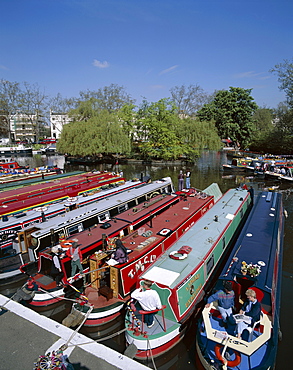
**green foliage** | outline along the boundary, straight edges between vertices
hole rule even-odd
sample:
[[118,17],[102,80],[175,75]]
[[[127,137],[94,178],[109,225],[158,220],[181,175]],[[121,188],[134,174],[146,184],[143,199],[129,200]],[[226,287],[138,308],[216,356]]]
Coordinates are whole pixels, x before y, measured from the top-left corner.
[[173,102],[167,99],[163,99],[157,102],[149,104],[144,100],[137,114],[137,131],[140,143],[139,150],[145,158],[156,158],[166,160],[172,160],[182,158],[193,160],[199,155],[201,150],[206,149],[220,149],[221,143],[217,131],[213,122],[204,122],[191,118],[182,119],[178,116],[176,107]]
[[99,114],[94,116],[85,121],[80,122],[76,121],[68,124],[64,126],[59,140],[57,144],[57,150],[62,153],[66,153],[73,155],[90,156],[90,155],[122,153],[127,154],[130,152],[130,140],[123,130],[119,121],[117,115],[111,114],[106,111],[103,111]]
[[256,126],[257,133],[263,132],[270,131],[273,129],[273,121],[274,117],[272,109],[264,108],[260,108],[255,111],[253,118],[254,117],[255,126]]
[[253,115],[257,108],[257,106],[250,94],[252,90],[234,87],[230,87],[229,91],[227,90],[223,90],[216,92],[214,99],[211,103],[204,105],[202,109],[199,110],[197,115],[200,120],[207,120],[209,121],[214,120],[218,133],[221,138],[229,138],[233,141],[239,143],[241,148],[245,148],[250,145],[255,128],[253,119]]
[[148,104],[146,101],[143,102],[137,114],[137,128],[138,140],[141,142],[139,148],[144,157],[159,158],[166,160],[176,159],[180,156],[181,152],[180,144],[175,134],[174,128],[176,125],[181,123],[180,120],[175,112],[176,110],[174,104],[167,99],[162,99],[155,103]]
[[134,139],[134,125],[136,114],[134,111],[135,105],[131,104],[125,104],[117,113],[119,121],[121,122],[123,130],[128,137],[133,141]]

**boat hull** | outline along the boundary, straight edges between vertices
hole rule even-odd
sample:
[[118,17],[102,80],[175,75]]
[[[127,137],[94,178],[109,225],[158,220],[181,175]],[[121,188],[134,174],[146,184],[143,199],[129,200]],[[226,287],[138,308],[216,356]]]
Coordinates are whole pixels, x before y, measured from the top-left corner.
[[[170,260],[170,255],[164,254],[162,258],[140,276],[140,280],[146,279],[154,282],[152,287],[159,293],[162,303],[167,306],[164,310],[164,320],[166,327],[162,331],[162,324],[155,325],[155,329],[161,327],[159,331],[148,335],[146,340],[141,329],[139,334],[129,311],[126,317],[126,337],[128,344],[132,343],[138,348],[137,357],[147,358],[147,342],[151,343],[152,352],[155,349],[157,355],[163,354],[171,341],[173,346],[181,338],[178,334],[188,322],[190,317],[195,314],[202,304],[205,293],[209,290],[216,280],[221,268],[225,257],[236,238],[250,208],[251,199],[246,190],[232,190],[224,195],[203,217],[200,221],[196,224],[173,245],[170,251],[176,251],[176,246],[192,246],[192,250],[185,259],[176,261]],[[227,216],[224,210],[229,209]],[[178,332],[173,328],[177,325]],[[162,318],[160,313],[156,317]]]
[[[244,333],[239,340],[235,335],[235,325],[229,324],[224,330],[221,326],[221,318],[217,309],[213,307],[209,315],[205,311],[210,309],[204,308],[197,332],[196,341],[197,362],[205,369],[213,369],[213,366],[221,366],[222,362],[216,349],[220,337],[216,333],[221,333],[221,340],[227,347],[228,352],[237,352],[237,368],[241,370],[251,370],[255,369],[266,370],[275,367],[279,335],[280,296],[281,292],[284,219],[281,194],[269,192],[260,192],[251,213],[221,273],[216,285],[216,290],[222,289],[223,281],[228,280],[232,282],[235,295],[235,301],[236,313],[241,308],[243,303],[239,298],[244,296],[248,288],[255,291],[257,300],[261,303],[262,314],[258,326],[250,331],[249,338]],[[252,261],[251,264],[258,264],[260,268],[256,276],[246,265],[246,261]]]

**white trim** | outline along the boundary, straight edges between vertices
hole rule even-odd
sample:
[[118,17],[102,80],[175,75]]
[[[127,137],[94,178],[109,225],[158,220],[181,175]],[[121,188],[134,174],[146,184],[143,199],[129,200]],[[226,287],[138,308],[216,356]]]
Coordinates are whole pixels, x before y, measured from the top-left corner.
[[[118,312],[123,308],[124,304],[123,302],[122,304],[112,309],[106,310],[107,311],[95,312],[91,312],[88,317],[87,320],[92,320],[102,318],[109,316]],[[73,304],[72,308],[76,311],[80,312],[82,311],[77,310]]]
[[151,338],[150,336],[148,341],[144,338],[139,338],[131,336],[127,330],[126,333],[126,339],[129,345],[130,344],[135,344],[139,351],[140,350],[147,350],[156,348],[161,346],[172,340],[177,337],[180,333],[179,328],[181,327],[179,326],[176,328],[169,333],[162,332],[163,335],[156,338]]
[[[209,316],[210,309],[216,309],[212,303],[208,308],[206,306],[203,310],[202,314],[204,322],[207,338],[212,341],[216,343],[222,344],[248,356],[250,356],[271,338],[271,323],[267,315],[263,313],[261,320],[261,325],[263,325],[263,332],[255,339],[251,342],[248,342],[231,335],[225,332],[220,332],[212,328],[211,323]],[[220,339],[223,335],[226,339]]]

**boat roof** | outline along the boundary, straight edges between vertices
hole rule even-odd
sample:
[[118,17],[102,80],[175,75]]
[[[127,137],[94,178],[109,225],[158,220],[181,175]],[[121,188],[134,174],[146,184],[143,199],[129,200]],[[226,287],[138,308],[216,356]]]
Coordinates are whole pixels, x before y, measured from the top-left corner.
[[[42,179],[42,175],[41,173],[30,175],[23,175],[26,177],[17,177],[11,176],[5,180],[1,178],[0,179],[0,192],[6,191],[8,190],[15,189],[18,187],[28,186],[40,183],[44,183],[50,181],[56,180],[62,178],[67,178],[74,175],[79,175],[86,172],[82,171],[78,171],[68,172],[60,174],[56,174],[53,170],[53,172],[49,172],[44,174],[46,175],[44,179]],[[0,194],[2,197],[1,193]]]
[[5,192],[5,196],[0,196],[0,215],[16,213],[35,207],[38,205],[45,205],[54,201],[60,200],[80,194],[89,192],[99,187],[108,186],[110,182],[117,182],[124,181],[125,179],[111,173],[103,173],[94,175],[94,174],[87,173],[85,174],[79,175],[68,178],[57,179],[57,180],[35,185],[31,185],[17,190],[8,190]]
[[[74,175],[67,177],[55,179],[54,181],[47,181],[46,183],[30,185],[21,189],[17,190],[18,195],[22,194],[26,197],[34,192],[43,191],[46,189],[49,190],[52,188],[58,187],[62,188],[77,185],[82,181],[92,181],[97,179],[101,179],[105,178],[105,181],[110,175],[114,176],[109,172],[104,173],[100,172],[92,173],[94,172],[83,173]],[[5,198],[14,197],[15,195],[15,190],[7,190],[5,193]]]
[[[9,216],[7,221],[3,221],[3,217],[0,217],[0,229],[2,230],[13,227],[13,225],[19,225],[21,222],[24,226],[35,218],[39,218],[43,213],[45,217],[53,217],[56,213],[61,211],[59,210],[64,210],[71,205],[75,204],[79,207],[85,207],[84,203],[86,204],[90,203],[95,204],[103,198],[110,197],[114,194],[122,192],[126,190],[131,186],[135,186],[133,181],[128,181],[114,188],[110,188],[102,190],[98,193],[92,194],[85,197],[82,195],[56,202],[57,203],[51,203],[45,206],[37,206],[24,212],[16,213]],[[134,183],[137,185],[136,187],[142,186],[145,183],[138,181]],[[64,216],[54,216],[55,223],[56,221],[57,223],[58,217],[62,217],[62,220],[64,220]],[[71,214],[71,210],[68,214]],[[28,224],[27,226],[33,226]]]
[[[271,291],[273,282],[273,272],[278,243],[276,242],[279,237],[282,243],[283,235],[280,235],[279,230],[282,226],[283,219],[282,204],[282,196],[280,193],[263,191],[258,196],[251,212],[237,240],[222,272],[220,277],[223,279],[233,280],[236,274],[241,275],[241,267],[242,261],[249,263],[262,265],[260,274],[256,279],[255,286],[263,290]],[[234,261],[233,258],[238,258],[238,261]]]
[[90,213],[97,214],[101,214],[102,212],[106,212],[110,209],[120,204],[123,204],[133,199],[139,198],[145,194],[154,193],[162,186],[172,185],[172,181],[170,177],[167,177],[163,179],[146,184],[143,184],[141,187],[132,189],[128,191],[121,192],[108,198],[104,198],[92,204],[76,209],[64,214],[55,217],[37,225],[39,230],[33,233],[32,232],[32,236],[36,235],[39,236],[43,234],[47,234],[52,228],[56,229],[64,227],[70,224],[72,221],[79,220],[81,223],[83,219],[88,218]]
[[[198,267],[204,262],[215,243],[226,228],[237,212],[241,204],[240,202],[248,195],[247,190],[241,189],[230,189],[222,196],[212,208],[203,215],[201,219],[176,241],[161,258],[154,263],[140,278],[147,279],[160,284],[167,286],[172,289],[184,280]],[[170,253],[177,251],[184,246],[188,246],[193,249],[184,260],[174,260],[169,257]]]

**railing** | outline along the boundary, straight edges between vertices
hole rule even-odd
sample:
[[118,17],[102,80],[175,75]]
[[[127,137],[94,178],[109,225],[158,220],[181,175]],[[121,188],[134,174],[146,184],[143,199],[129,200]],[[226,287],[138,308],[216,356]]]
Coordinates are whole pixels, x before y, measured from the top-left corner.
[[[127,307],[129,311],[131,318],[131,325],[129,329],[135,331],[133,332],[137,332],[137,335],[144,332],[143,330],[144,324],[144,315],[152,313],[156,313],[160,311],[162,311],[163,326],[163,331],[166,332],[166,325],[164,313],[164,309],[166,308],[166,305],[161,305],[163,306],[159,309],[153,310],[152,311],[138,310],[136,309],[135,305],[132,300],[128,302]],[[137,311],[141,316],[142,314],[141,321],[142,324],[140,329],[140,323],[138,318],[136,317],[134,312],[136,312]]]

